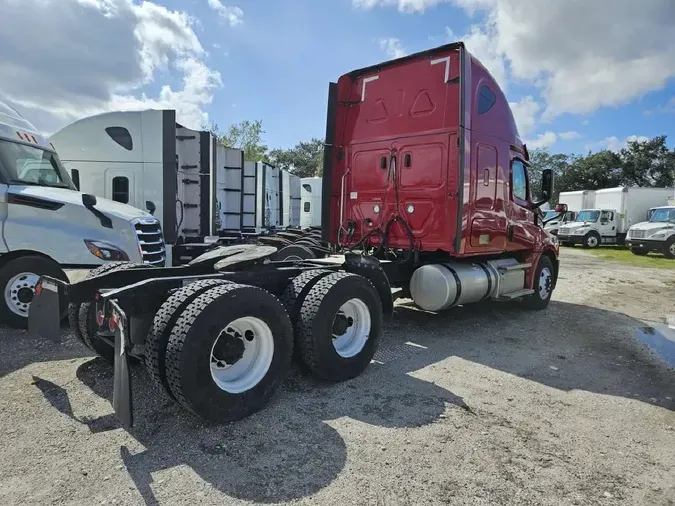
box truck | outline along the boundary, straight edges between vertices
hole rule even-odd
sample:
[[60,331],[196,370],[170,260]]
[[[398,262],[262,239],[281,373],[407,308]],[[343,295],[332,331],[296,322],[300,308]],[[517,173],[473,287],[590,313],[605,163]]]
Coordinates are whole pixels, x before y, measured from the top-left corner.
[[[52,144],[39,133],[33,125],[10,106],[0,102],[0,189],[2,236],[0,243],[0,289],[4,295],[0,300],[0,319],[14,327],[26,327],[29,311],[39,277],[45,274],[61,280],[67,280],[65,269],[88,269],[112,261],[128,261],[163,266],[165,262],[165,246],[159,221],[148,213],[125,204],[79,192],[60,160]],[[65,316],[66,305],[61,305],[58,310],[59,316]]]
[[274,246],[227,246],[202,256],[190,265],[172,268],[120,267],[73,284],[45,275],[31,315],[31,333],[58,340],[59,330],[53,323],[64,292],[70,304],[94,314],[105,332],[81,337],[95,338],[114,365],[113,408],[126,427],[133,424],[129,363],[131,356],[144,361],[150,377],[171,398],[197,416],[218,422],[244,418],[265,406],[283,382],[294,354],[311,374],[326,381],[344,381],[358,376],[369,366],[382,338],[384,315],[392,315],[396,296],[410,298],[425,311],[434,312],[481,301],[518,301],[525,309],[546,309],[556,285],[559,264],[557,240],[543,229],[540,208],[553,193],[553,173],[549,168],[541,171],[542,200],[532,199],[528,150],[521,140],[507,98],[485,67],[457,42],[347,73],[329,85],[322,187],[321,233],[332,249],[324,258],[276,261]]
[[[283,223],[283,179],[277,169],[261,162],[246,162],[242,151],[221,146],[210,132],[191,130],[176,122],[175,110],[143,110],[110,112],[80,119],[53,134],[51,140],[63,157],[63,162],[80,188],[84,191],[147,210],[159,219],[169,246],[167,254],[169,265],[179,265],[188,262],[218,242],[240,240],[242,230],[251,234],[260,233],[269,228],[289,226]],[[289,185],[290,198],[299,198],[297,184]]]
[[560,192],[558,201],[566,204],[568,211],[562,215],[558,215],[555,210],[550,210],[545,213],[544,218],[547,222],[544,229],[556,236],[561,225],[574,221],[576,215],[580,210],[593,207],[595,196],[595,191],[591,190],[578,190],[580,191]]
[[646,255],[650,252],[655,252],[662,253],[667,259],[675,259],[675,205],[666,205],[658,207],[651,208],[648,213],[648,220],[633,225],[629,228],[626,243],[632,253],[636,255],[642,256]]
[[594,248],[602,244],[624,244],[628,230],[631,225],[645,220],[649,209],[656,205],[665,204],[673,192],[673,188],[615,187],[595,191],[595,202],[593,206],[582,209],[577,213],[575,221],[560,227],[558,233],[558,238],[563,245],[581,244],[586,248]]

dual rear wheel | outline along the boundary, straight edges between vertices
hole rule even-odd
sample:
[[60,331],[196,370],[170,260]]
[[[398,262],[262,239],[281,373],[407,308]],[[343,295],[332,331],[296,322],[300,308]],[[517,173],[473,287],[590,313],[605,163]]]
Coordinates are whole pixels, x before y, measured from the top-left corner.
[[[368,279],[355,274],[318,269],[305,272],[290,281],[280,299],[262,288],[219,280],[202,280],[191,283],[177,290],[164,301],[154,318],[145,343],[144,359],[146,368],[154,383],[185,408],[204,419],[221,422],[233,421],[249,416],[266,405],[287,376],[294,355],[306,371],[323,380],[344,381],[358,376],[370,363],[379,343],[382,324],[382,306],[377,292]],[[96,339],[97,333],[106,330],[84,327],[93,306],[81,304],[78,313],[78,324],[82,341],[105,359],[112,360],[112,349],[106,341]]]

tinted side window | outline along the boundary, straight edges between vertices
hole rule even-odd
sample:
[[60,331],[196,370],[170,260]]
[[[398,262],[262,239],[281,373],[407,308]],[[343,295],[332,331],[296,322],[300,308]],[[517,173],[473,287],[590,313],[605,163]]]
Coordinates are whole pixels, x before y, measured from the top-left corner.
[[310,202],[308,202],[306,201],[303,206],[304,213],[305,212],[310,212]]
[[122,127],[115,126],[113,127],[107,127],[105,130],[108,135],[118,144],[124,148],[130,151],[133,149],[133,141],[131,136],[129,132],[126,128]]
[[482,85],[479,91],[478,108],[478,113],[483,114],[490,110],[496,102],[496,96],[492,90],[486,85]]
[[71,178],[75,186],[78,191],[80,190],[80,185],[79,170],[77,169],[72,169],[71,172]]
[[306,191],[311,193],[312,192],[312,188],[310,184],[303,184],[302,186]]
[[127,177],[121,176],[115,176],[112,181],[112,200],[122,203],[127,204],[129,201],[129,181]]
[[524,201],[527,200],[527,183],[525,167],[523,163],[519,160],[514,160],[512,163],[512,191],[514,197]]

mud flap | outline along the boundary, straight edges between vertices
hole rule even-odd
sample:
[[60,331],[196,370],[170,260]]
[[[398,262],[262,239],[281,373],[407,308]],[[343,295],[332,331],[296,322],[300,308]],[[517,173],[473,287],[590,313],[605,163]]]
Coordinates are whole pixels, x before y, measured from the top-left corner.
[[109,301],[112,311],[112,318],[115,322],[115,343],[113,401],[113,408],[117,417],[125,428],[129,428],[133,426],[133,415],[131,381],[127,352],[128,344],[128,324],[126,315],[122,309],[117,305],[115,301]]
[[60,342],[60,327],[61,321],[60,300],[60,296],[66,296],[67,283],[47,276],[42,276],[35,289],[35,294],[32,300],[29,308],[28,323],[28,330],[29,334],[56,342]]

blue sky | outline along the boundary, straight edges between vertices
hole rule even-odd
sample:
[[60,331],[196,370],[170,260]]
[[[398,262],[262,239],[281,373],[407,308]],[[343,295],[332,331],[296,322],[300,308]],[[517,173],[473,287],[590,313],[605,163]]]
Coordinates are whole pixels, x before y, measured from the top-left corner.
[[[552,151],[574,152],[621,147],[627,139],[669,134],[675,115],[675,24],[669,21],[675,13],[673,0],[651,0],[640,5],[631,0],[356,0],[158,0],[143,3],[133,0],[22,0],[40,4],[44,22],[25,16],[26,8],[4,9],[9,26],[17,27],[0,35],[0,43],[15,49],[0,57],[0,93],[45,131],[52,131],[79,117],[104,110],[128,108],[175,107],[184,121],[194,128],[198,122],[214,122],[222,129],[243,119],[261,119],[266,131],[264,139],[270,148],[289,148],[299,141],[324,136],[327,83],[353,69],[455,40],[463,40],[503,85],[524,138],[530,146],[549,146]],[[49,29],[63,38],[52,37],[40,48],[30,47],[32,54],[42,54],[44,61],[20,54],[23,37]],[[675,146],[675,134],[668,144]]]

